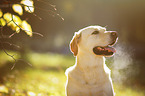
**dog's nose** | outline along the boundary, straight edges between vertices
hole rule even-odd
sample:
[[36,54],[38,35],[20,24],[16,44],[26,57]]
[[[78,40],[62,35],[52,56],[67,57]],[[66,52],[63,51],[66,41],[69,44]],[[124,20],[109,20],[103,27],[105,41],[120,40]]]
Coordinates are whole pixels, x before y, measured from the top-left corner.
[[118,35],[117,32],[111,32],[110,37],[111,35],[111,39],[112,39],[110,44],[108,45],[112,45],[111,46],[115,44],[116,43],[118,39]]
[[115,38],[119,37],[118,36],[117,32],[111,32],[111,37]]

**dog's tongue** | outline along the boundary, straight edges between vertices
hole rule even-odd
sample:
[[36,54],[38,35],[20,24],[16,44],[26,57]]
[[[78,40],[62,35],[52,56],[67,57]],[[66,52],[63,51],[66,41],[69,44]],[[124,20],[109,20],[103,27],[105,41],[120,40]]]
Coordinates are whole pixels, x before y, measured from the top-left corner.
[[112,47],[107,47],[109,46],[103,47],[98,46],[93,48],[93,52],[97,55],[101,55],[106,56],[112,55],[117,51]]

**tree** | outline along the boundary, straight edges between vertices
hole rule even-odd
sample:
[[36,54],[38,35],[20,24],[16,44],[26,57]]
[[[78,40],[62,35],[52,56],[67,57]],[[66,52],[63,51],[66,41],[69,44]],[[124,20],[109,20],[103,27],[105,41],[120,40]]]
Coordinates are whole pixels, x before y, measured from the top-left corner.
[[[41,17],[37,16],[34,12],[35,8],[34,5],[34,1],[32,0],[13,0],[15,1],[9,0],[3,0],[1,1],[0,2],[0,30],[1,28],[0,33],[1,33],[0,37],[3,37],[1,38],[0,39],[0,44],[2,47],[3,51],[15,61],[15,62],[12,68],[13,69],[17,60],[13,57],[15,56],[10,54],[5,50],[5,46],[4,48],[3,44],[6,43],[10,45],[17,46],[17,45],[9,43],[10,42],[5,42],[3,39],[6,37],[3,34],[2,29],[3,31],[4,27],[8,27],[12,29],[13,31],[14,32],[7,37],[10,38],[14,35],[18,33],[20,33],[20,31],[25,32],[28,36],[32,37],[33,34],[37,34],[38,35],[43,36],[42,34],[35,32],[33,32],[31,26],[28,22],[27,19],[24,19],[24,21],[21,17],[23,16],[23,14],[29,13],[37,17],[41,20]],[[62,20],[63,19],[59,14],[52,11],[51,10],[52,14],[59,16],[59,18],[60,16]],[[50,4],[49,5],[55,9],[53,10],[56,10],[55,6]],[[42,0],[40,2],[47,4],[47,3]],[[41,10],[41,8],[37,8],[39,7],[36,8]],[[44,10],[47,11],[51,11],[49,10]],[[38,1],[40,0],[35,0]]]
[[[17,0],[15,2],[7,1],[4,0],[2,3],[2,5],[0,7],[3,8],[8,7],[6,8],[12,7],[13,11],[15,12],[15,14],[14,13],[7,12],[3,12],[2,8],[1,10],[0,8],[0,24],[1,28],[5,26],[11,27],[10,28],[14,31],[16,32],[8,37],[11,37],[12,36],[16,33],[20,33],[20,30],[22,30],[28,34],[26,35],[32,36],[32,32],[33,34],[31,26],[26,20],[23,20],[19,17],[23,15],[23,11],[25,10],[26,12],[33,13],[34,11],[34,2],[31,0],[22,0],[19,2],[17,2]],[[18,14],[16,15],[15,15],[16,14]]]
[[[5,27],[10,27],[14,32],[13,34],[9,35],[9,38],[11,38],[14,34],[19,33],[20,33],[20,30],[24,31],[28,35],[31,37],[32,37],[32,33],[35,33],[33,32],[32,31],[31,25],[26,21],[28,20],[22,20],[21,17],[22,16],[24,12],[22,11],[25,11],[29,13],[34,13],[34,4],[33,0],[20,0],[22,1],[17,0],[12,2],[12,1],[3,0],[2,2],[1,0],[0,11],[0,21],[1,35],[2,39],[0,39],[0,43],[2,47],[4,52],[14,60],[15,62],[12,68],[13,69],[16,63],[17,59],[14,58],[14,55],[9,54],[5,49],[5,46],[4,48],[3,43],[7,43],[3,40],[4,36],[2,30]],[[12,45],[13,45],[15,44],[11,44],[12,43],[6,42],[8,43]],[[9,10],[6,10],[7,9]],[[11,9],[13,10],[10,10]],[[8,12],[9,11],[11,12]]]

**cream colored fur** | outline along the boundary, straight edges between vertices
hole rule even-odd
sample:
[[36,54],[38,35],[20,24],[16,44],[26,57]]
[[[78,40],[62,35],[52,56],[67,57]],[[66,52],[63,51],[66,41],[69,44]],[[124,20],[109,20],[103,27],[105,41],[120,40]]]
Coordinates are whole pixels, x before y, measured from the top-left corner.
[[[67,81],[66,86],[66,95],[69,96],[114,96],[114,94],[111,77],[110,76],[110,69],[106,66],[105,61],[105,57],[94,54],[92,50],[95,46],[107,46],[112,40],[110,36],[110,32],[108,32],[107,33],[106,28],[99,26],[89,26],[76,32],[73,38],[70,43],[70,48],[72,52],[76,57],[76,61],[75,65],[71,67],[66,70]],[[92,35],[92,32],[96,30],[100,32],[99,33],[98,35]]]

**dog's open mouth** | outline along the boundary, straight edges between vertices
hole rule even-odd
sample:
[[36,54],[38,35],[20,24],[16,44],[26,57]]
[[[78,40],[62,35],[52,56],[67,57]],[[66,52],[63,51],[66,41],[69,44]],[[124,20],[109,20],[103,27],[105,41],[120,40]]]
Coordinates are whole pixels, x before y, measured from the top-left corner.
[[114,48],[111,46],[103,46],[105,47],[99,46],[97,46],[93,48],[93,52],[97,55],[110,56],[111,56],[116,52],[115,48]]

